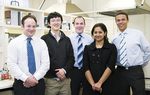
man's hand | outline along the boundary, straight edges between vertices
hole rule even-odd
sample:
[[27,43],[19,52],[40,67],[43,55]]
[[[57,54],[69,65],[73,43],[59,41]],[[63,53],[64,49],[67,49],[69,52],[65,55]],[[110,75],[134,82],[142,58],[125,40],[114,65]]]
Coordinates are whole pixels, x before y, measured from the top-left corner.
[[25,87],[29,88],[35,86],[37,83],[38,85],[38,80],[36,80],[34,76],[30,76],[30,78],[29,76],[23,84]]
[[55,69],[55,70],[57,73],[56,72],[57,77],[61,80],[64,80],[66,78],[65,73],[63,68],[59,69]]

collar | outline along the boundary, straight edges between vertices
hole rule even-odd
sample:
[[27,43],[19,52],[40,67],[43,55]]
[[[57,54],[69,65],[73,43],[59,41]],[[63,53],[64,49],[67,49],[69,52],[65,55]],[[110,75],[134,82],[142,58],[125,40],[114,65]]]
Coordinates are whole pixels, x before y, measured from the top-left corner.
[[129,28],[127,28],[122,32],[120,31],[117,32],[112,39],[113,42],[115,40],[119,37],[117,36],[121,36],[123,32],[124,35],[125,35],[129,33]]
[[60,37],[61,37],[61,33],[62,32],[56,33],[52,31],[50,31],[53,36],[58,35]]
[[128,34],[129,31],[128,30],[130,29],[126,28],[122,33],[120,30],[119,35],[124,35]]
[[[22,34],[21,37],[22,35],[23,40],[25,40],[26,41],[28,37],[26,35]],[[32,38],[33,41],[35,38],[35,36],[30,37]]]
[[78,34],[79,33],[75,33],[75,37],[78,38],[80,34],[84,39],[84,33]]
[[[97,49],[96,46],[96,42],[95,41],[90,44],[91,50],[96,50]],[[107,48],[105,49],[110,48],[109,42],[108,41],[104,41],[104,44],[102,48]]]
[[[66,36],[61,30],[60,33],[60,38],[66,37]],[[51,33],[55,33],[50,30],[48,34],[49,35],[54,37],[55,36]]]

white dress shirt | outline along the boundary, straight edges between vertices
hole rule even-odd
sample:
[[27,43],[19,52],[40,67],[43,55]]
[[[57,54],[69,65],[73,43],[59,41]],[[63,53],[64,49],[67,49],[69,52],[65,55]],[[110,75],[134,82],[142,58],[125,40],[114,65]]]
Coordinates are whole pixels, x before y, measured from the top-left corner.
[[[141,31],[134,29],[127,28],[123,33],[125,34],[126,45],[127,53],[128,66],[127,67],[139,65],[142,65],[146,63],[150,60],[150,44],[146,39],[144,36],[144,35]],[[120,52],[119,47],[121,38],[120,34],[123,32],[121,32],[117,34],[112,41],[112,43],[114,43],[116,45],[118,53],[117,60],[117,65],[121,65],[122,66],[120,63],[119,52]]]
[[[80,34],[74,33],[70,35],[69,36],[69,37],[71,41],[73,48],[74,52],[75,62],[74,67],[79,67],[77,61],[77,54],[78,40],[78,35]],[[83,47],[85,47],[85,45],[89,45],[90,44],[94,41],[90,35],[83,33],[79,35],[82,35],[82,39]]]
[[[27,49],[27,37],[23,34],[22,34],[11,41],[8,46],[8,56],[7,61],[10,72],[16,79],[24,81],[31,75],[28,68],[28,64]],[[35,57],[36,71],[33,75],[37,80],[38,80],[44,77],[44,76],[48,70],[50,66],[50,64],[48,50],[46,43],[41,39],[39,38],[35,38],[37,37],[33,36],[31,42],[31,43],[33,47]]]

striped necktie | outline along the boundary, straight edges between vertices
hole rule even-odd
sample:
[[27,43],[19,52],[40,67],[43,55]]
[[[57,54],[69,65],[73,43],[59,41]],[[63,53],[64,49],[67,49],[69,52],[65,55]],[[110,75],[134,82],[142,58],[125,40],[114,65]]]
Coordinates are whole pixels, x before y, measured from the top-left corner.
[[35,70],[36,72],[35,59],[34,52],[31,42],[32,38],[27,38],[27,52],[28,60],[28,64],[29,72],[32,74],[34,74]]
[[121,35],[120,48],[120,63],[122,66],[126,66],[127,64],[127,52],[126,47],[125,34],[122,33]]
[[77,53],[77,58],[78,68],[80,69],[82,67],[83,63],[83,46],[82,39],[82,35],[78,35],[78,40]]

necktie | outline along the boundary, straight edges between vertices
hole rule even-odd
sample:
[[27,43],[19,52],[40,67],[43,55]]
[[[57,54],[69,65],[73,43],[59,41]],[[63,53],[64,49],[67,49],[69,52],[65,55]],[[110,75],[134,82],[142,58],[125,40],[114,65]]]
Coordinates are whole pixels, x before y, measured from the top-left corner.
[[78,35],[78,40],[77,53],[77,58],[78,68],[80,69],[82,67],[83,63],[83,46],[82,39],[82,35]]
[[35,70],[36,72],[35,60],[33,48],[31,42],[32,38],[27,38],[27,50],[28,62],[29,72],[32,74],[34,74]]
[[122,32],[121,36],[120,47],[120,64],[122,64],[122,66],[126,66],[127,64],[127,54],[126,45],[125,36]]

